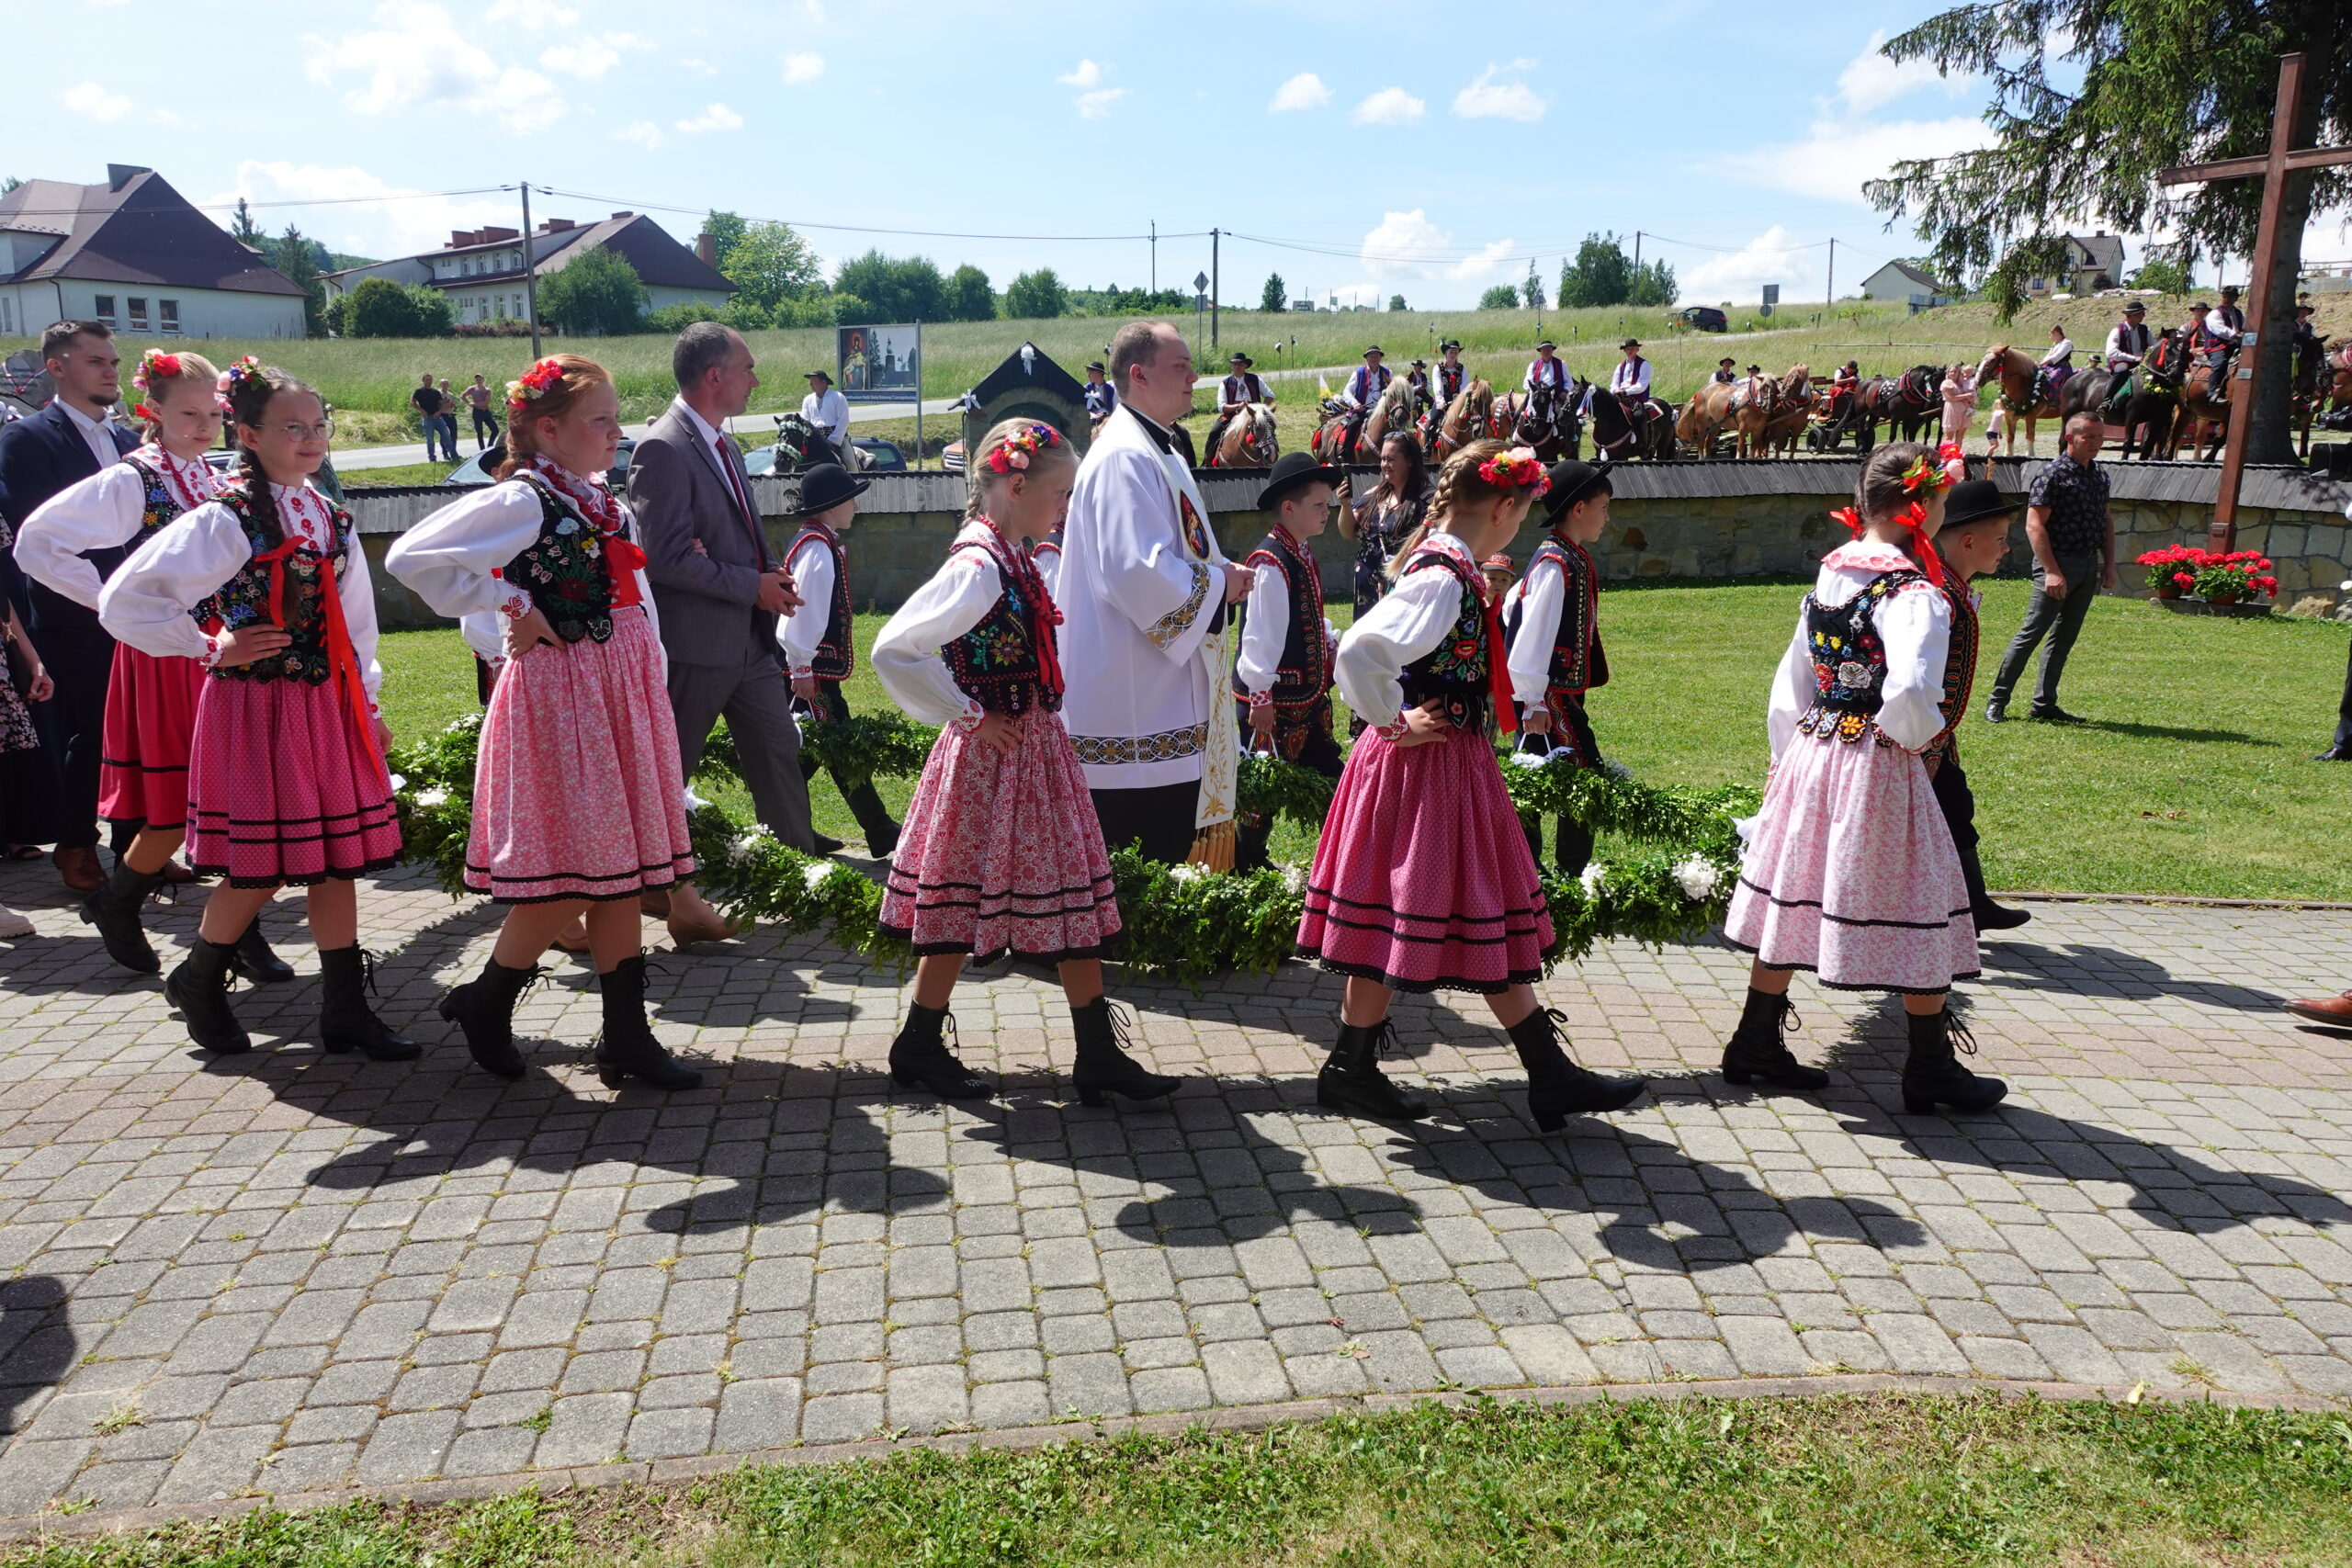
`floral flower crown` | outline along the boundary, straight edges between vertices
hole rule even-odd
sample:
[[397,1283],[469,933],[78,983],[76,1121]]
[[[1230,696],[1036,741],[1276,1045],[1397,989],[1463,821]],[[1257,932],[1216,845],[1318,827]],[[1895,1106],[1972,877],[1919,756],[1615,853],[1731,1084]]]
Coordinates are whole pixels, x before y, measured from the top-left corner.
[[1026,426],[1011,435],[987,457],[987,466],[998,475],[1027,470],[1035,455],[1060,445],[1064,437],[1049,425],[1035,423]]
[[1540,499],[1551,488],[1548,474],[1532,448],[1522,446],[1513,448],[1483,461],[1477,469],[1481,479],[1490,486],[1499,489],[1532,491],[1532,498]]
[[[132,385],[141,395],[152,391],[156,382],[176,380],[182,373],[182,363],[178,355],[162,350],[150,348],[143,353],[132,378]],[[133,407],[133,415],[142,420],[156,421],[161,417],[143,399]]]
[[505,401],[510,411],[518,413],[526,412],[531,403],[557,388],[564,373],[562,366],[553,357],[538,359],[521,378],[508,381],[505,389]]
[[266,370],[256,357],[249,355],[232,362],[220,375],[217,389],[225,397],[249,383],[260,382],[266,379]]
[[1905,492],[1916,494],[1924,487],[1931,493],[1938,493],[1948,488],[1965,473],[1962,449],[1957,443],[1946,442],[1939,446],[1933,458],[1924,456],[1915,460],[1902,476],[1901,484]]

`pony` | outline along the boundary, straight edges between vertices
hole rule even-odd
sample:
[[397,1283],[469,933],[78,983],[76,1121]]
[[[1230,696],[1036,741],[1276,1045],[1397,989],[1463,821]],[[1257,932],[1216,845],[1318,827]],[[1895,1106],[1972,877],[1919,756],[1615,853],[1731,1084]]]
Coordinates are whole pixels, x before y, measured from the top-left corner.
[[2015,440],[2020,422],[2025,427],[2030,457],[2035,453],[2035,426],[2039,420],[2060,418],[2060,403],[2043,390],[2037,362],[2005,344],[1989,346],[1976,372],[1980,387],[1996,376],[2001,389],[1996,403],[2005,412],[2006,456],[2014,456]]
[[1248,404],[1227,423],[1215,449],[1208,454],[1208,467],[1224,468],[1270,467],[1280,454],[1274,411],[1265,403],[1253,401]]

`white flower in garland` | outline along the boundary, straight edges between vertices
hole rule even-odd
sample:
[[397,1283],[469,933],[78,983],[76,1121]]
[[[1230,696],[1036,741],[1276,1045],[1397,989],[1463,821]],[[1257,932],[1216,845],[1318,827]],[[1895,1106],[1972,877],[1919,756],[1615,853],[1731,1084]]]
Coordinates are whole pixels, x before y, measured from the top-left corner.
[[413,803],[418,808],[433,808],[446,804],[450,798],[450,793],[447,788],[435,787],[422,792],[415,796]]
[[1284,866],[1283,873],[1283,884],[1286,891],[1294,896],[1303,896],[1306,889],[1308,881],[1308,866],[1299,862]]
[[407,782],[402,774],[396,773],[389,773],[389,783],[390,787],[395,793],[404,789]]
[[1605,876],[1604,867],[1597,862],[1588,864],[1578,876],[1579,886],[1587,899],[1596,898],[1601,890]]
[[1713,897],[1719,881],[1719,869],[1704,857],[1694,854],[1675,864],[1673,874],[1686,897],[1695,902],[1702,902]]
[[816,861],[805,867],[803,874],[805,890],[811,895],[817,895],[836,873],[843,869],[838,863],[827,861]]
[[684,806],[689,812],[699,810],[711,804],[697,795],[689,784],[682,791]]
[[1551,755],[1514,750],[1508,756],[1508,761],[1514,766],[1526,769],[1543,768],[1551,761]]
[[1169,874],[1170,879],[1181,884],[1189,884],[1210,874],[1206,867],[1188,863],[1170,867]]
[[729,848],[728,857],[730,864],[741,865],[749,860],[770,836],[763,828],[755,828],[741,834],[731,841]]

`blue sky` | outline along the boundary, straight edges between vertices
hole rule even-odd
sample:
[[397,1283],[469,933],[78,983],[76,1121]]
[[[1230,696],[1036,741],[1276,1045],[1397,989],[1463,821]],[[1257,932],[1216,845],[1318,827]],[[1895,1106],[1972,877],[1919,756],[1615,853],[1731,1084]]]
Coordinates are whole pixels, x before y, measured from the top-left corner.
[[[1455,7],[1385,4],[1250,3],[948,6],[923,0],[715,0],[665,8],[633,0],[359,0],[356,5],[55,0],[14,19],[20,58],[64,63],[22,82],[0,173],[96,181],[108,162],[151,164],[197,202],[368,200],[260,209],[273,231],[290,220],[338,250],[397,254],[445,242],[449,229],[514,220],[514,196],[432,194],[524,181],[573,194],[534,199],[537,213],[584,220],[622,209],[651,212],[685,239],[710,206],[798,222],[829,260],[878,246],[982,265],[1001,288],[1019,270],[1050,264],[1070,283],[1147,283],[1154,255],[1140,235],[1157,226],[1162,287],[1209,269],[1211,226],[1224,228],[1222,299],[1254,306],[1269,270],[1325,300],[1403,293],[1415,307],[1461,306],[1537,263],[1550,288],[1563,254],[1589,230],[1645,231],[1645,252],[1676,264],[1686,301],[1749,300],[1770,280],[1793,299],[1818,296],[1833,234],[1840,294],[1884,258],[1916,248],[1861,203],[1858,183],[1898,156],[1947,152],[1983,139],[1981,90],[1879,59],[1872,46],[1936,7],[1864,3],[1776,10],[1691,1]],[[127,59],[173,62],[171,82],[107,67]],[[1038,238],[922,238],[850,231],[859,227]]]

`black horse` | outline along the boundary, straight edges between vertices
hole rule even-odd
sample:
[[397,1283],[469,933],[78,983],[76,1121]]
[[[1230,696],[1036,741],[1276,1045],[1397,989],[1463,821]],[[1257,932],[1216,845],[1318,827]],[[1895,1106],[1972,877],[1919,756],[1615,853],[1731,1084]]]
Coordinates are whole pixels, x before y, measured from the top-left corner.
[[1945,367],[1922,364],[1910,368],[1898,378],[1878,378],[1884,389],[1881,412],[1890,426],[1891,439],[1914,442],[1939,433],[1942,415],[1941,388],[1946,373]]
[[1631,400],[1602,388],[1594,387],[1589,400],[1596,456],[1614,460],[1635,458],[1663,460],[1674,457],[1676,410],[1655,397]]
[[2094,412],[2107,424],[2123,429],[2120,457],[2151,460],[2168,449],[2171,428],[2177,416],[2181,378],[2187,366],[2185,333],[2177,329],[2158,336],[2138,365],[2119,372],[2103,364],[2078,373],[2064,383],[2060,400],[2062,421],[2083,412]]
[[1578,412],[1586,383],[1578,378],[1564,389],[1540,387],[1529,393],[1529,400],[1513,428],[1513,440],[1532,448],[1539,460],[1548,464],[1563,457],[1577,457],[1581,446],[1582,422]]

